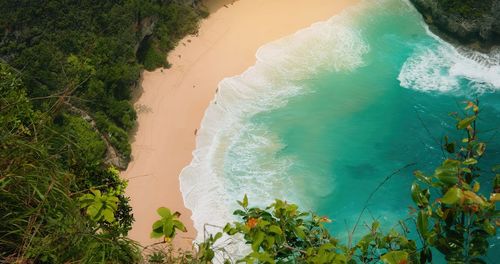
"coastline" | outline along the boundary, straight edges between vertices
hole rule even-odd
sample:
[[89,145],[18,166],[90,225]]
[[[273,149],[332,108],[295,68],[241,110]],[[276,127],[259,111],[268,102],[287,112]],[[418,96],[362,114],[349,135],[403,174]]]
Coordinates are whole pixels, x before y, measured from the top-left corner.
[[315,22],[328,19],[360,0],[343,0],[339,1],[319,0],[276,0],[272,1],[260,0],[206,0],[206,4],[211,16],[201,22],[198,36],[185,37],[167,57],[172,66],[170,69],[158,69],[153,72],[144,72],[142,78],[142,93],[135,104],[138,114],[138,128],[132,139],[132,160],[122,176],[129,181],[127,192],[131,199],[130,203],[136,220],[128,236],[144,246],[158,241],[149,238],[152,223],[159,218],[155,212],[158,207],[164,206],[181,213],[181,219],[188,229],[188,233],[179,233],[174,243],[177,247],[189,249],[196,234],[191,218],[191,212],[185,208],[179,185],[179,175],[182,169],[191,162],[192,152],[195,148],[195,135],[207,107],[214,96],[219,82],[225,77],[239,74],[255,63],[255,53],[260,46],[290,34]]

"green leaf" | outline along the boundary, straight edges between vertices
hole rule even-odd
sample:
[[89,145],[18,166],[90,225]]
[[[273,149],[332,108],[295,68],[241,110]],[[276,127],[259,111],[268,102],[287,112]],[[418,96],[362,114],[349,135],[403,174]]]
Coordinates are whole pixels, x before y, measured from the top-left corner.
[[345,255],[341,254],[336,254],[334,259],[333,263],[346,263],[347,261],[347,257]]
[[419,172],[418,170],[414,172],[414,174],[418,180],[419,180],[424,183],[429,184],[431,184],[431,178],[425,175],[420,171]]
[[480,189],[480,183],[478,182],[474,182],[473,187],[473,191],[477,193]]
[[298,237],[304,240],[306,239],[306,235],[302,228],[304,227],[300,228],[302,227],[300,226],[294,228],[295,233],[297,236]]
[[408,260],[408,253],[404,251],[392,251],[388,253],[381,256],[381,260],[385,263],[391,264],[395,264],[406,263]]
[[171,218],[172,216],[171,212],[168,208],[162,207],[161,207],[157,209],[157,212],[161,217],[166,218]]
[[95,218],[95,220],[99,220],[98,217],[98,215],[102,207],[102,203],[98,202],[94,202],[94,203],[90,205],[87,209],[87,213],[91,218]]
[[417,183],[413,183],[411,187],[411,193],[413,201],[418,205],[422,204],[421,203],[420,198],[419,200],[420,192],[420,187]]
[[486,144],[484,143],[479,143],[477,146],[476,152],[478,156],[482,156],[484,153],[486,149]]
[[258,252],[259,248],[265,237],[265,233],[261,231],[258,231],[252,244],[252,249],[256,252]]
[[473,158],[468,158],[470,159],[466,159],[463,163],[463,164],[468,166],[469,165],[477,164],[477,160]]
[[245,194],[243,199],[242,206],[245,208],[249,207],[248,206],[248,198],[246,194]]
[[419,210],[417,220],[417,228],[420,234],[425,238],[427,237],[428,229],[428,216],[425,212],[424,210]]
[[100,198],[102,196],[100,190],[93,189],[89,190],[94,194],[95,198]]
[[118,197],[117,197],[113,195],[109,195],[108,197],[107,195],[107,201],[111,203],[115,203],[119,202],[119,201]]
[[266,239],[268,246],[272,246],[275,242],[276,240],[274,236],[268,236]]
[[380,222],[378,221],[374,221],[372,224],[371,232],[373,233],[377,232],[377,231],[380,226]]
[[115,219],[113,211],[109,209],[104,209],[102,212],[102,214],[104,218],[107,222],[111,223],[115,221]]
[[234,228],[230,228],[226,233],[230,235],[234,235],[234,234],[238,233],[238,229]]
[[271,225],[269,228],[269,231],[276,234],[281,235],[282,233],[282,232],[281,228],[275,225]]
[[496,229],[494,225],[490,223],[490,222],[487,218],[484,222],[483,227],[486,233],[487,232],[490,236],[495,235],[496,231]]
[[445,143],[444,145],[447,152],[451,154],[455,153],[455,143],[453,142],[450,143],[447,136],[445,136]]
[[107,200],[106,202],[105,200],[106,207],[111,209],[112,211],[116,211],[118,208],[118,206],[116,202],[109,202],[109,200]]
[[413,201],[420,207],[422,207],[427,206],[429,202],[428,199],[429,195],[429,191],[427,189],[423,190],[421,190],[419,185],[417,183],[413,183],[411,189],[411,193]]
[[246,214],[247,213],[242,210],[238,210],[240,209],[236,210],[233,212],[233,215],[245,216]]
[[231,225],[228,223],[224,226],[223,231],[223,232],[228,233],[228,232],[231,228]]
[[171,238],[174,236],[173,222],[171,221],[164,221],[163,226],[163,233],[166,237]]
[[420,188],[418,184],[417,183],[413,183],[411,189],[411,191],[412,197],[415,203],[419,203],[419,199],[418,199],[419,197],[418,196],[420,192]]
[[463,194],[462,190],[456,187],[451,187],[446,193],[440,200],[443,203],[449,205],[453,205],[459,201],[461,201],[463,198]]
[[476,116],[470,116],[460,120],[457,124],[457,128],[459,129],[463,129],[467,128],[470,124],[476,120]]
[[159,232],[152,231],[150,235],[151,238],[161,238],[163,235],[163,233]]
[[330,250],[335,248],[336,247],[332,244],[330,243],[326,243],[320,246],[320,251],[325,251]]
[[458,172],[461,162],[457,160],[454,160],[448,159],[440,166],[435,170],[434,176],[446,185],[453,185],[457,183],[458,181]]
[[90,204],[94,202],[95,197],[93,195],[89,194],[85,194],[79,198],[79,202],[81,203],[81,208],[85,208],[90,205]]
[[174,227],[183,232],[187,232],[187,230],[183,223],[178,220],[173,220],[173,223]]
[[163,222],[161,220],[157,220],[157,222],[156,220],[152,226],[152,229],[156,231],[157,232],[161,232],[163,227]]
[[447,159],[442,163],[441,167],[442,166],[446,168],[456,168],[460,165],[460,161],[459,160],[451,159]]

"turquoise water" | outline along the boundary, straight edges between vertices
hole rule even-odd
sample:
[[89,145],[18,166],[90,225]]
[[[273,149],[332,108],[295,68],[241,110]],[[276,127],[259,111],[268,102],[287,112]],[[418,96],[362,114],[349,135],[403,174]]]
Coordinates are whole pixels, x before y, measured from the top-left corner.
[[[442,160],[443,154],[439,146],[443,135],[456,135],[453,120],[448,114],[461,109],[463,100],[479,97],[482,110],[481,137],[490,144],[483,164],[486,168],[500,159],[500,135],[495,136],[500,124],[500,69],[498,55],[483,56],[469,51],[458,51],[430,34],[416,11],[404,1],[367,1],[337,17],[262,48],[257,55],[259,63],[243,75],[227,79],[221,83],[216,102],[207,111],[203,124],[194,161],[183,173],[181,180],[187,206],[193,210],[196,228],[203,222],[219,223],[231,219],[230,212],[237,206],[234,201],[247,193],[254,204],[264,205],[276,198],[286,199],[335,220],[329,227],[336,236],[346,239],[346,230],[352,228],[368,197],[387,176],[408,164],[418,163],[393,176],[370,200],[361,224],[377,219],[387,227],[396,226],[398,220],[408,216],[408,206],[412,205],[409,188],[414,179],[412,173],[416,169],[431,172]],[[227,218],[214,218],[214,212],[226,214]],[[201,172],[205,174],[193,180],[187,177]],[[485,176],[484,186],[491,186]]]
[[[461,80],[460,89],[447,92],[427,92],[401,87],[398,77],[401,69],[410,56],[423,47],[436,47],[440,44],[428,35],[413,11],[379,13],[362,19],[359,24],[365,42],[369,43],[370,51],[364,57],[365,65],[352,71],[335,73],[329,72],[316,75],[307,81],[308,93],[291,98],[286,106],[254,116],[250,121],[264,127],[278,137],[284,147],[276,152],[277,160],[292,157],[294,161],[287,172],[295,177],[294,183],[305,190],[298,197],[298,203],[304,195],[311,201],[310,208],[336,220],[331,229],[340,234],[345,234],[345,219],[351,227],[362,209],[369,194],[391,173],[411,163],[418,163],[396,175],[378,191],[368,205],[374,218],[380,218],[390,224],[395,224],[407,215],[407,207],[412,204],[408,189],[414,179],[411,172],[417,169],[431,171],[443,160],[439,142],[444,135],[455,135],[454,120],[447,114],[459,110],[464,100],[479,97],[483,111],[483,119],[489,122],[479,124],[484,132],[496,128],[500,123],[500,93],[478,93],[465,78]],[[498,160],[499,141],[497,137],[490,145],[489,161]],[[493,133],[486,133],[481,136],[487,140]],[[372,218],[367,214],[368,221]]]

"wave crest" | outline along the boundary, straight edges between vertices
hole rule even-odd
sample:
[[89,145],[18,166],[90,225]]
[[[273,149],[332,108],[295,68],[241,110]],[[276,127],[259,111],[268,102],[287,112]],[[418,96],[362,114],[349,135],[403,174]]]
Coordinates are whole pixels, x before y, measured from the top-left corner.
[[461,83],[466,82],[468,89],[465,93],[480,93],[496,91],[500,90],[500,49],[493,50],[489,54],[485,54],[462,47],[456,48],[440,39],[427,29],[427,33],[438,42],[434,45],[419,46],[403,65],[398,77],[401,86],[407,88],[425,92],[432,91],[443,92],[459,91]]
[[[225,79],[219,83],[218,92],[206,111],[199,130],[192,162],[181,172],[180,179],[181,190],[186,207],[192,210],[194,226],[198,232],[197,240],[203,239],[204,224],[208,223],[219,226],[234,220],[230,210],[238,197],[233,197],[235,192],[240,196],[249,189],[228,190],[228,182],[224,174],[225,161],[234,141],[246,130],[255,129],[247,126],[251,117],[260,112],[284,106],[289,98],[303,92],[304,88],[301,81],[323,72],[334,71],[349,71],[363,65],[363,55],[367,53],[369,48],[362,38],[360,32],[353,29],[352,18],[347,11],[325,22],[316,23],[292,35],[262,46],[256,54],[257,62],[241,75]],[[246,159],[247,164],[235,171],[243,178],[253,177],[258,174],[267,179],[275,178],[274,181],[279,182],[284,173],[266,173],[266,170],[275,170],[276,168],[257,167],[256,171],[251,171],[254,163],[261,158],[256,151],[240,152],[239,156]],[[265,148],[265,152],[274,153],[284,147],[271,135],[261,133],[260,138],[249,139],[249,144],[255,143],[254,150]],[[290,160],[283,159],[272,163],[281,166],[281,170],[286,170]],[[257,181],[250,188],[258,188],[261,181]],[[275,184],[275,188],[283,188],[282,184]],[[239,252],[236,248],[233,252]]]

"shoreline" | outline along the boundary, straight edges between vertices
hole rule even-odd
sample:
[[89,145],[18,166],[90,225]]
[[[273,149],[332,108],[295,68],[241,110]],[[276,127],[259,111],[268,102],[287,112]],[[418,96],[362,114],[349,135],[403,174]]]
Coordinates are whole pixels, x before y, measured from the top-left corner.
[[201,21],[198,36],[186,36],[168,56],[168,60],[173,66],[169,69],[158,69],[152,72],[143,71],[140,96],[134,104],[138,115],[136,134],[132,136],[132,159],[127,170],[121,174],[129,183],[126,193],[131,199],[130,203],[136,220],[128,236],[144,246],[160,240],[149,238],[152,223],[159,218],[156,213],[157,208],[164,206],[181,213],[181,218],[189,232],[178,234],[174,242],[177,248],[190,249],[196,234],[191,218],[191,212],[185,207],[179,185],[179,175],[182,169],[190,164],[195,146],[196,132],[209,104],[214,97],[218,84],[223,78],[240,74],[256,62],[255,53],[260,46],[272,41],[291,34],[316,22],[326,20],[360,0],[342,0],[333,2],[328,0],[270,0],[217,0],[204,2],[211,14],[208,18]]

